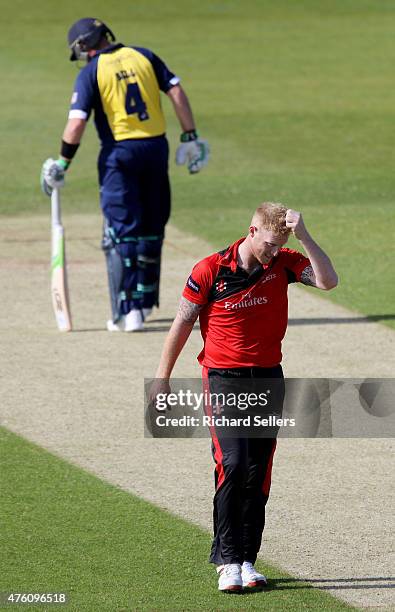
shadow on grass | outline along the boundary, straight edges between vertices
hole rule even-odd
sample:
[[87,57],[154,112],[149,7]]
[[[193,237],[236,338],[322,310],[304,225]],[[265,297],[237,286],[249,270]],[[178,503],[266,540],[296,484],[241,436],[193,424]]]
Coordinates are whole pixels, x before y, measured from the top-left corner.
[[[146,333],[150,333],[165,332],[169,331],[172,323],[173,323],[173,319],[158,319],[154,320],[145,322],[146,327],[138,331],[132,332],[132,335],[137,334]],[[105,332],[108,333],[104,326],[103,328],[87,328],[73,329],[73,333],[101,332]],[[196,323],[192,331],[198,331],[200,326]],[[118,332],[112,332],[116,334],[120,332]],[[161,326],[156,324],[161,323]]]
[[290,318],[287,324],[291,326],[302,325],[334,324],[362,324],[393,320],[395,319],[395,314],[377,314],[375,315],[370,315],[354,317],[346,317],[330,318],[320,317],[298,318]]
[[318,588],[322,590],[372,589],[384,589],[395,588],[395,577],[353,577],[349,578],[337,578],[315,579],[274,578],[268,579],[268,585],[264,591],[277,590],[284,590],[307,589]]

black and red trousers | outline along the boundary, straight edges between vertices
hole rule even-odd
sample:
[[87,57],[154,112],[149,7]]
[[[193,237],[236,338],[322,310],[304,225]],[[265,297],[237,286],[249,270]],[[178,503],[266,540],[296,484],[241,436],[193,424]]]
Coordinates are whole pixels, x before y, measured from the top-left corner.
[[[205,413],[211,415],[216,412],[218,417],[243,418],[242,424],[238,427],[210,425],[212,452],[215,463],[215,492],[213,506],[213,523],[214,535],[210,558],[210,562],[218,565],[232,563],[255,562],[260,548],[265,522],[265,507],[269,497],[273,458],[276,447],[277,428],[270,428],[263,431],[261,427],[246,429],[245,424],[247,415],[253,420],[255,416],[281,415],[284,396],[284,382],[281,364],[270,368],[252,367],[223,369],[203,368],[205,391],[216,398],[221,397],[222,401],[216,403],[206,402]],[[225,398],[233,397],[235,392],[243,399],[254,398],[265,390],[273,399],[271,406],[263,408],[255,404],[241,410]]]

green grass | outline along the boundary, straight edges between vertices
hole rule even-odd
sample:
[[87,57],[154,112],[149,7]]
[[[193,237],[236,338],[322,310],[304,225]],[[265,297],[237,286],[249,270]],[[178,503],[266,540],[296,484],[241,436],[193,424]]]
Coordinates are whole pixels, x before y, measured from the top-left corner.
[[[0,429],[1,491],[1,525],[0,540],[2,563],[0,578],[0,592],[68,592],[70,604],[65,609],[81,612],[174,611],[261,610],[318,610],[333,611],[354,609],[333,598],[328,594],[292,578],[275,567],[259,564],[270,580],[269,592],[227,597],[217,591],[215,571],[207,562],[210,540],[209,535],[198,528],[71,465],[4,429]],[[33,606],[21,606],[25,610],[39,609]],[[56,609],[42,605],[41,609]]]
[[[276,0],[209,0],[135,1],[119,0],[114,8],[103,0],[88,0],[83,7],[74,0],[55,6],[48,0],[37,0],[27,6],[23,0],[15,0],[3,7],[2,16],[6,27],[1,40],[0,64],[7,82],[7,104],[1,106],[0,117],[4,134],[2,141],[2,186],[0,214],[21,214],[43,212],[47,204],[38,187],[38,175],[42,160],[57,153],[76,69],[67,59],[65,37],[68,26],[83,14],[98,15],[109,23],[121,41],[154,48],[181,77],[193,105],[200,133],[209,139],[213,151],[210,166],[200,175],[191,177],[172,163],[173,209],[172,221],[181,228],[207,239],[218,248],[241,235],[255,206],[262,200],[282,201],[304,213],[309,229],[329,252],[340,275],[340,287],[327,297],[368,315],[387,315],[387,323],[395,328],[393,272],[389,262],[395,256],[391,230],[395,222],[393,155],[393,126],[395,122],[395,91],[393,86],[395,6],[392,0]],[[72,168],[64,196],[65,210],[86,212],[98,209],[95,162],[98,142],[91,126]],[[169,105],[165,100],[173,156],[179,130]]]

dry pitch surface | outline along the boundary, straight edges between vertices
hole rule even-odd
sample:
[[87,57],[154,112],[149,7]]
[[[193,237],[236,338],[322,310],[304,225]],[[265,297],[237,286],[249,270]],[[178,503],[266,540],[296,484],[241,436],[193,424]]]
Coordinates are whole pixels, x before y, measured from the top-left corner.
[[[48,259],[49,247],[48,218],[2,219],[0,269],[2,293],[1,325],[1,424],[109,481],[203,527],[211,529],[212,467],[209,440],[155,440],[143,438],[143,378],[153,376],[165,334],[175,313],[182,286],[194,262],[212,251],[210,247],[169,227],[164,254],[162,304],[143,333],[128,335],[110,334],[104,330],[108,307],[104,260],[99,247],[101,222],[99,216],[70,216],[65,219],[72,305],[76,333],[60,334],[56,331],[50,304]],[[393,520],[392,443],[389,439],[281,439],[274,462],[272,490],[262,551],[264,557],[355,605],[390,608],[395,604],[391,584]],[[317,297],[317,292],[290,287],[290,325],[284,347],[284,370],[289,377],[388,377],[394,374],[394,332]],[[200,333],[195,329],[174,373],[176,377],[201,375],[195,358],[201,346]]]

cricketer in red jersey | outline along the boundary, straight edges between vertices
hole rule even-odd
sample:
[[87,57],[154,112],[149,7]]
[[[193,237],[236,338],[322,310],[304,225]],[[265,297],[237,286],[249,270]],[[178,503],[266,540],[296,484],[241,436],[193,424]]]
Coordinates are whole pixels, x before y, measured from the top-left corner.
[[[339,280],[329,258],[308,233],[300,213],[275,203],[263,203],[255,211],[246,237],[240,239],[222,252],[211,255],[196,264],[186,284],[177,314],[165,342],[151,395],[153,399],[159,392],[170,392],[169,379],[176,361],[189,336],[198,315],[204,346],[198,358],[203,368],[203,378],[210,388],[215,390],[215,381],[242,380],[254,378],[283,381],[281,362],[281,343],[287,327],[287,289],[290,282],[298,282],[325,290],[333,289]],[[264,587],[267,579],[255,570],[254,565],[260,547],[265,521],[265,506],[269,495],[273,457],[276,446],[276,438],[232,438],[222,435],[220,428],[211,427],[216,489],[214,500],[214,536],[210,561],[216,564],[219,575],[218,589],[227,593],[253,587]],[[291,231],[301,244],[307,256],[284,247]]]
[[218,368],[252,366],[271,367],[281,363],[281,343],[287,327],[287,287],[290,282],[300,281],[300,275],[310,263],[306,257],[296,251],[280,248],[276,256],[271,259],[269,263],[260,266],[250,274],[238,264],[238,252],[245,238],[241,238],[223,252],[214,254],[197,263],[184,288],[183,297],[189,301],[206,307],[200,311],[200,325],[204,343],[203,349],[197,358],[202,366]]

